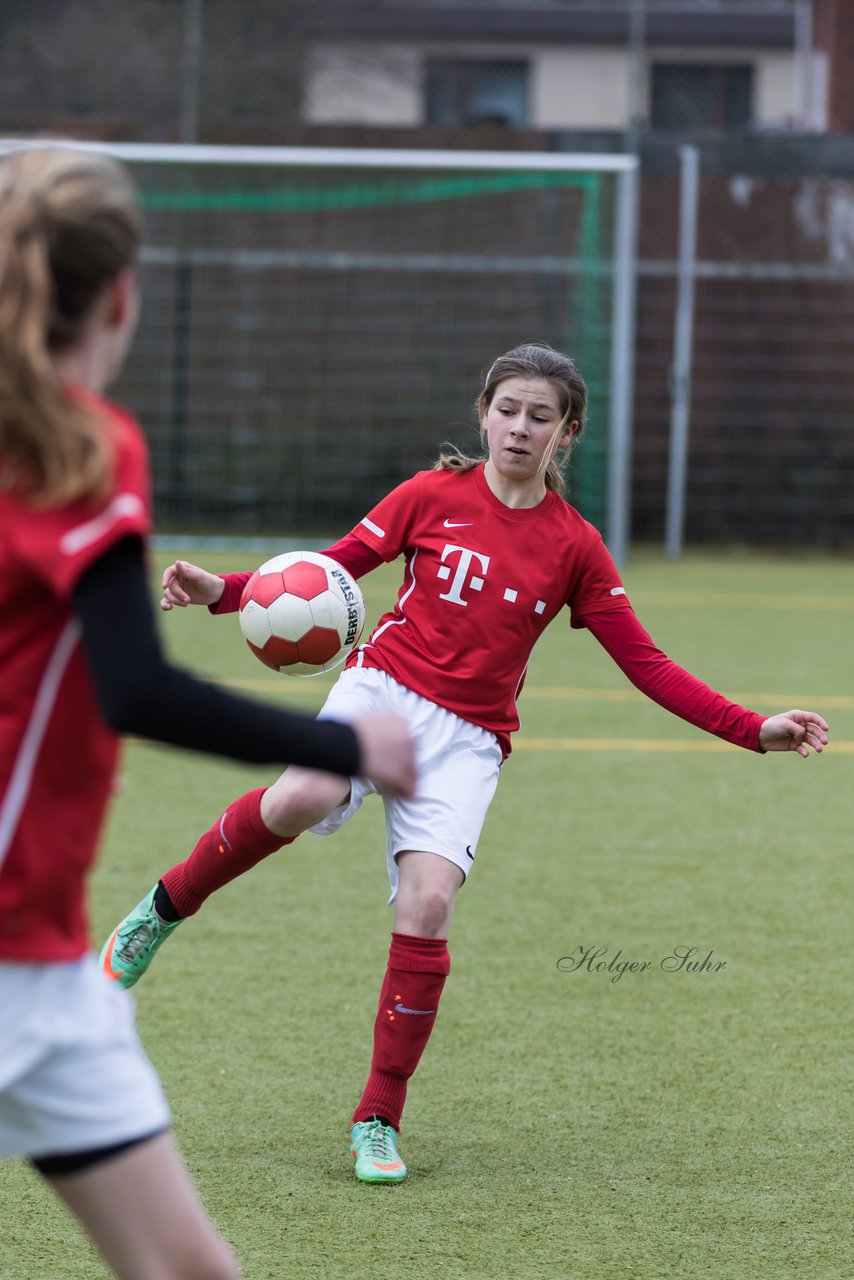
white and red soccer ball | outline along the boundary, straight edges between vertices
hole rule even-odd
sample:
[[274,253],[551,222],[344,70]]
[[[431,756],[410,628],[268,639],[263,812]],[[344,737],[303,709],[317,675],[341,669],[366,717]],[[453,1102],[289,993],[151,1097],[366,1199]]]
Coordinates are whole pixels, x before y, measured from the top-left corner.
[[310,676],[329,671],[343,662],[358,642],[364,626],[365,606],[361,591],[352,576],[332,559],[319,553],[304,551],[281,554],[264,563],[252,576],[242,592],[239,611],[240,626],[250,649],[267,667],[289,675]]

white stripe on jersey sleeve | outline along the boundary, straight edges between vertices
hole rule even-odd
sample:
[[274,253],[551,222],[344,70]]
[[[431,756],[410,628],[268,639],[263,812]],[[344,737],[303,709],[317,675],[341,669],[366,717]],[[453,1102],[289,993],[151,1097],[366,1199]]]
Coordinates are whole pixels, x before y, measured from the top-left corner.
[[66,556],[73,556],[101,538],[113,524],[126,517],[134,517],[144,514],[144,505],[142,499],[134,493],[124,492],[115,495],[103,511],[91,519],[67,531],[60,540],[60,549]]
[[385,531],[365,516],[360,523],[364,525],[368,530],[375,534],[375,536],[382,538],[386,536]]

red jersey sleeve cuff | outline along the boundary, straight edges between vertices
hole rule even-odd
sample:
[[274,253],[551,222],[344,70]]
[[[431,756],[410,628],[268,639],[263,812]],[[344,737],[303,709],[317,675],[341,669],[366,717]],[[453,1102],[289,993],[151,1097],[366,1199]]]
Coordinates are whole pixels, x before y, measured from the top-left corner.
[[759,754],[767,754],[766,749],[761,745],[759,736],[763,723],[770,717],[761,715],[754,713],[755,717],[755,722],[753,729],[755,740],[755,744],[750,747]]
[[208,606],[209,612],[213,614],[232,613],[238,611],[243,590],[252,576],[252,572],[242,572],[233,574],[219,575],[223,578],[225,585],[222,595],[216,604]]

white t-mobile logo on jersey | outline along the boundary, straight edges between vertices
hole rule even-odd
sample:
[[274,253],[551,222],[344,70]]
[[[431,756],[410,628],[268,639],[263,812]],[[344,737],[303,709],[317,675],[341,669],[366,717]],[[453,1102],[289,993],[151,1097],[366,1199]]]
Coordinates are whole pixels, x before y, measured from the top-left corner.
[[444,563],[447,558],[455,554],[459,554],[459,560],[448,592],[439,596],[440,599],[445,599],[467,608],[468,601],[462,598],[461,589],[466,583],[473,591],[480,591],[484,584],[484,578],[473,574],[468,578],[473,559],[478,561],[481,573],[485,575],[488,569],[490,557],[462,547],[448,544],[444,547],[441,558],[442,564],[437,573],[438,578],[444,580],[451,576],[451,566]]

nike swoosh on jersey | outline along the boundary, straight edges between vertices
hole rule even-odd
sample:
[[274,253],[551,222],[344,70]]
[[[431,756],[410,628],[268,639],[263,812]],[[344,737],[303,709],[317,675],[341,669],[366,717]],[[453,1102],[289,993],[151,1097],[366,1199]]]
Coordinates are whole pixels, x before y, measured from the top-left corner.
[[408,1008],[401,1003],[397,1003],[394,1007],[400,1013],[415,1015],[425,1015],[434,1014],[437,1010],[421,1010]]
[[470,527],[473,522],[451,522],[446,518],[443,523],[443,527],[447,528]]

